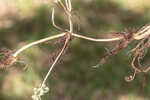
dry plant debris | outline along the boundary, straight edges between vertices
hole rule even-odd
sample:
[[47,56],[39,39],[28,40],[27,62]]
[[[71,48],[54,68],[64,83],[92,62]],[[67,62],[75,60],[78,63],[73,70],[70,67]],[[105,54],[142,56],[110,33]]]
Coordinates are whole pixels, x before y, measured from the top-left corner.
[[[62,48],[53,53],[51,58],[53,62],[48,72],[39,88],[35,88],[34,91],[34,95],[32,96],[34,100],[40,100],[42,95],[43,95],[49,91],[49,88],[45,85],[46,83],[47,78],[50,76],[52,70],[56,64],[59,60],[62,55],[63,55],[70,45],[72,40],[76,38],[84,39],[89,41],[98,42],[106,42],[108,43],[114,41],[119,41],[119,42],[113,49],[108,52],[96,66],[96,67],[101,65],[105,63],[110,56],[116,54],[121,50],[128,46],[128,45],[134,41],[140,40],[139,41],[139,42],[135,48],[130,51],[132,54],[133,52],[131,63],[131,67],[134,71],[133,75],[129,75],[131,76],[124,78],[129,82],[133,80],[137,72],[147,73],[150,69],[150,66],[146,67],[147,68],[142,67],[141,61],[144,57],[148,48],[149,48],[150,44],[150,25],[147,25],[140,29],[139,31],[135,32],[126,31],[124,32],[117,32],[121,35],[119,35],[115,37],[103,39],[98,39],[81,35],[77,34],[73,32],[72,11],[72,9],[71,0],[65,0],[65,2],[60,1],[62,0],[57,0],[54,2],[58,4],[61,6],[65,13],[67,17],[69,25],[69,29],[65,29],[60,27],[55,24],[54,17],[55,12],[54,11],[54,7],[52,10],[52,23],[55,28],[62,32],[63,33],[57,34],[59,35],[50,36],[40,40],[35,41],[24,46],[16,51],[15,52],[7,49],[1,49],[0,52],[0,68],[5,68],[9,67],[15,63],[18,59],[20,53],[32,46],[37,45],[44,42],[51,41],[49,40],[60,38],[56,43],[60,43],[62,46]],[[136,65],[135,64],[136,60],[138,62],[138,66]],[[140,68],[145,68],[143,69]],[[45,90],[46,87],[46,92]]]

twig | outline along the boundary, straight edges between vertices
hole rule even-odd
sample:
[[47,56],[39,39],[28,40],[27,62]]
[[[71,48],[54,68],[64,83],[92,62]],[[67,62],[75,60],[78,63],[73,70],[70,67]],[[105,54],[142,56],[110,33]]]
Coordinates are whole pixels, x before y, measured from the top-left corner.
[[143,27],[135,34],[134,38],[137,40],[138,40],[148,37],[150,34],[150,25],[147,25]]
[[19,56],[17,55],[19,54],[23,51],[27,49],[28,49],[28,48],[41,43],[54,39],[62,37],[67,33],[62,33],[57,35],[52,36],[39,40],[38,40],[34,42],[32,42],[24,46],[16,51],[13,55],[15,57]]
[[[34,42],[32,42],[24,46],[18,50],[12,55],[15,57],[19,56],[17,55],[19,54],[26,49],[33,46],[47,41],[58,38],[62,37],[67,33],[60,33],[60,34],[48,37]],[[95,42],[108,42],[122,40],[123,38],[123,36],[116,37],[112,38],[104,39],[98,39],[85,36],[74,33],[70,34],[75,37],[87,40]],[[145,34],[144,32],[141,37],[141,35],[137,36],[139,35],[134,35],[134,37],[133,38],[137,40],[143,39],[145,36],[150,35],[150,31],[148,35],[148,33]]]
[[69,40],[70,40],[70,36],[68,34],[68,37],[67,37],[64,45],[62,49],[58,55],[53,63],[50,68],[48,72],[43,81],[41,85],[41,88],[44,86],[46,81],[48,77],[51,73],[52,70],[61,56],[65,49]]
[[95,42],[108,42],[122,40],[124,38],[120,36],[118,37],[111,38],[105,39],[98,39],[94,38],[81,35],[73,33],[72,32],[72,36],[82,39],[83,39]]
[[60,27],[55,24],[54,16],[55,12],[54,8],[52,8],[52,18],[51,16],[52,20],[52,25],[57,29],[63,32],[67,31],[66,30]]

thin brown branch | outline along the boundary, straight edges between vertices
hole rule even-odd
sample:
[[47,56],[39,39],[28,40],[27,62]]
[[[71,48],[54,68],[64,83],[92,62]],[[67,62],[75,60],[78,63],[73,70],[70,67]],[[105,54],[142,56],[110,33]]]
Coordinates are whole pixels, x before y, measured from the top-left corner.
[[67,33],[62,33],[57,35],[56,35],[45,38],[34,42],[32,42],[24,46],[16,51],[13,55],[15,57],[19,56],[17,55],[19,54],[26,49],[28,49],[28,48],[41,43],[46,42],[53,39],[59,38],[65,35]]
[[55,18],[54,20],[55,15],[55,11],[53,7],[52,12],[52,18],[51,16],[52,20],[52,25],[57,29],[63,32],[67,31],[66,30],[60,27],[55,24]]
[[66,40],[65,41],[64,45],[61,51],[60,52],[51,66],[48,72],[43,81],[41,85],[41,88],[44,86],[46,81],[48,77],[51,73],[51,72],[58,61],[63,53],[68,43],[71,38],[70,35],[66,34],[67,36]]

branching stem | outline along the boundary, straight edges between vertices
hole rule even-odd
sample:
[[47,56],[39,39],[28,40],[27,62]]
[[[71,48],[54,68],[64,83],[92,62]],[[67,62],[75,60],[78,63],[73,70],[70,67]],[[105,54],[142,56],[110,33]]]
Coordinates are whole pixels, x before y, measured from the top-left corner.
[[[42,84],[41,85],[41,89],[45,84],[45,83],[53,68],[57,62],[64,51],[71,37],[74,37],[87,40],[95,42],[109,42],[123,40],[125,37],[122,35],[121,35],[111,38],[98,39],[94,38],[81,35],[74,33],[73,32],[72,14],[72,8],[71,1],[69,0],[65,0],[65,4],[66,2],[65,6],[61,0],[58,0],[58,2],[64,10],[66,15],[68,18],[69,25],[69,29],[64,29],[56,25],[54,19],[54,15],[55,13],[53,8],[52,11],[52,23],[54,27],[62,32],[63,33],[61,33],[57,35],[50,36],[43,39],[38,40],[34,42],[32,42],[24,46],[16,51],[13,55],[14,58],[18,58],[16,57],[25,50],[31,47],[39,44],[45,42],[58,38],[65,36],[66,36],[66,40],[63,47],[58,55],[51,66],[49,70],[49,71],[44,79]],[[144,27],[140,30],[135,33],[134,32],[131,38],[134,40],[139,40],[144,39],[150,35],[150,25],[146,27]],[[136,54],[134,58],[133,56],[132,62],[131,64],[134,69],[135,69],[135,74],[137,70],[139,72],[143,72],[145,71],[140,71],[142,70],[136,68],[134,64],[137,55]],[[149,70],[150,68],[148,68],[145,72]],[[138,46],[137,47],[138,49]]]
[[[27,49],[28,48],[41,43],[52,40],[58,38],[62,37],[67,33],[60,33],[60,34],[52,36],[39,40],[38,40],[34,42],[32,42],[24,46],[18,50],[12,55],[15,57],[19,56],[17,55],[19,54],[23,51]],[[109,42],[121,40],[124,38],[120,36],[118,37],[111,38],[105,39],[98,39],[85,36],[74,33],[70,34],[74,37],[83,39],[95,42]],[[146,33],[139,35],[134,35],[134,37],[133,38],[137,40],[143,39],[145,36],[150,35],[150,32],[148,33],[144,34]]]

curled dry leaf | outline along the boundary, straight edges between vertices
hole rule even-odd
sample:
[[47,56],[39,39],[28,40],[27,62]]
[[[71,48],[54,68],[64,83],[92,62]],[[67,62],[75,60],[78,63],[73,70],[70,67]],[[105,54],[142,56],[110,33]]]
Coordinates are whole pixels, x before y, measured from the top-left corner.
[[[148,37],[147,39],[142,40],[142,42],[140,44],[138,44],[138,47],[136,47],[135,52],[132,58],[131,65],[133,69],[134,69],[135,71],[138,71],[138,72],[143,72],[145,73],[148,72],[150,70],[150,66],[146,67],[146,68],[142,67],[143,65],[141,64],[141,60],[143,60],[144,57],[148,48],[150,47],[150,37]],[[137,60],[138,61],[138,65],[140,65],[140,67],[139,67],[135,65],[135,62]],[[142,68],[140,69],[141,66]]]
[[[130,81],[132,81],[134,78],[136,74],[136,72],[141,72],[146,73],[150,70],[150,66],[146,67],[143,66],[143,64],[141,64],[141,62],[145,56],[149,47],[150,47],[150,39],[149,34],[148,36],[142,39],[137,45],[134,49],[132,49],[133,54],[131,62],[131,66],[134,70],[135,71],[134,76]],[[141,33],[145,34],[143,33],[148,33],[149,31],[149,29],[150,25],[147,25],[145,26],[138,31],[138,33],[143,34]],[[136,63],[137,60],[138,65],[134,64]]]

